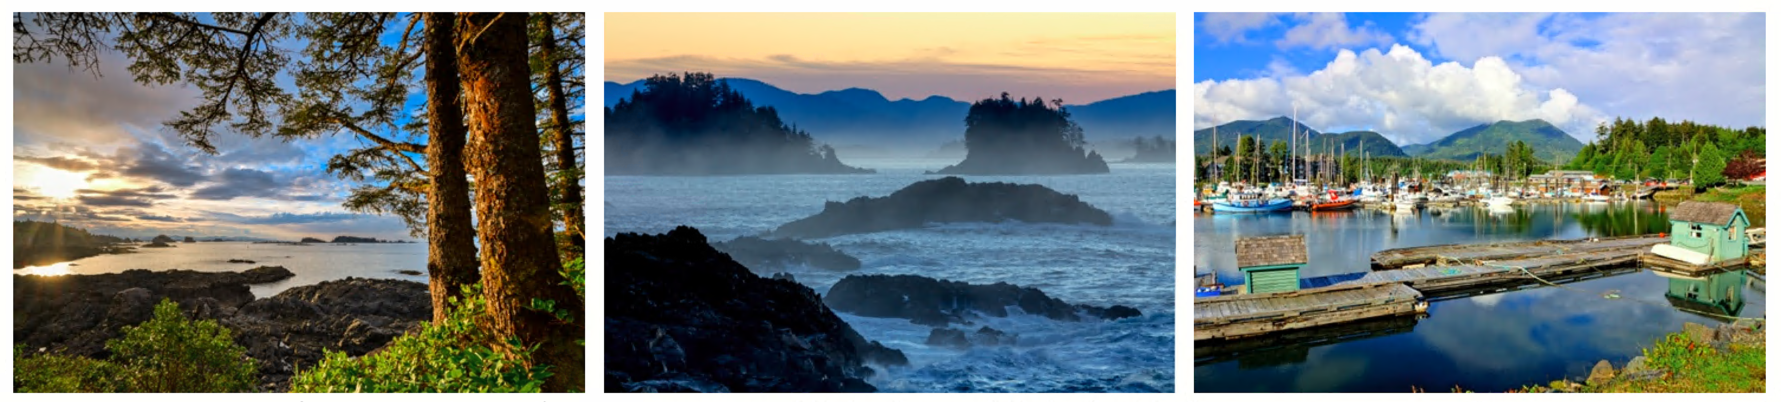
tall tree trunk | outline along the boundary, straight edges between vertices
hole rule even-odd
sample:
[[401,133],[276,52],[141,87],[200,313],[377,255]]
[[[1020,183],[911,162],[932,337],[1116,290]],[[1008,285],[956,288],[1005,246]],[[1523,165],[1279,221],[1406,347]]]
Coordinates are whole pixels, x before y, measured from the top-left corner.
[[426,73],[429,140],[425,151],[432,183],[428,196],[429,286],[435,323],[444,323],[449,311],[448,299],[461,296],[461,287],[479,282],[480,276],[471,213],[470,197],[463,156],[467,133],[463,111],[459,102],[460,90],[455,45],[455,16],[449,13],[430,13],[425,16],[426,38]]
[[554,16],[549,13],[542,13],[541,20],[543,39],[540,44],[540,53],[546,64],[545,78],[552,124],[556,129],[555,141],[557,166],[561,180],[559,187],[563,194],[562,198],[565,232],[571,245],[567,251],[578,255],[565,256],[571,259],[579,255],[579,248],[584,242],[584,219],[582,211],[582,189],[575,176],[567,173],[579,168],[575,156],[570,119],[561,71],[558,64],[554,30]]
[[488,300],[488,326],[497,336],[518,338],[526,347],[537,346],[532,363],[550,365],[554,374],[546,382],[545,391],[585,390],[585,349],[574,341],[584,335],[578,325],[561,322],[548,313],[527,308],[533,299],[553,300],[558,311],[567,311],[570,317],[583,318],[584,302],[564,281],[552,231],[553,224],[541,151],[533,118],[536,114],[531,91],[524,13],[463,13],[459,20],[460,43],[458,58],[470,135],[465,159],[476,181],[475,209],[479,222],[484,290]]

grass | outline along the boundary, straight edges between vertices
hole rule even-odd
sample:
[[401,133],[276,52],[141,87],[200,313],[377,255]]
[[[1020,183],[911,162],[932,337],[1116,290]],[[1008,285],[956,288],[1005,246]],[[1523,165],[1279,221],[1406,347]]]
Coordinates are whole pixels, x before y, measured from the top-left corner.
[[[1705,344],[1696,343],[1683,332],[1670,333],[1643,352],[1649,369],[1663,370],[1664,374],[1658,378],[1639,380],[1620,378],[1598,385],[1583,385],[1575,392],[1606,393],[1766,393],[1766,348],[1762,343],[1748,344],[1734,343],[1723,351]],[[1525,386],[1508,392],[1543,392],[1550,389],[1562,389],[1574,384],[1561,380],[1548,385]]]
[[1732,203],[1742,208],[1751,221],[1751,227],[1766,227],[1765,199],[1766,185],[1751,185],[1749,186],[1729,186],[1712,188],[1705,192],[1693,195],[1693,188],[1689,186],[1684,186],[1677,190],[1661,191],[1653,197],[1662,204],[1672,207],[1685,200]]

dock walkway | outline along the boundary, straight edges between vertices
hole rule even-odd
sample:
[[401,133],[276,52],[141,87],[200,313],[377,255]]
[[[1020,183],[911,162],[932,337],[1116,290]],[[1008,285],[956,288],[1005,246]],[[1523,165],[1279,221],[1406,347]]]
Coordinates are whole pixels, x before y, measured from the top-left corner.
[[1194,340],[1241,338],[1278,331],[1306,328],[1370,318],[1414,313],[1421,294],[1410,287],[1399,283],[1346,283],[1328,287],[1279,293],[1236,295],[1201,298],[1194,301]]
[[1634,255],[1649,250],[1651,246],[1669,242],[1667,238],[1652,235],[1599,239],[1552,240],[1416,247],[1385,250],[1372,254],[1372,269],[1376,271],[1401,269],[1432,265],[1470,262],[1480,260],[1500,260],[1541,256],[1553,256],[1602,251],[1617,251],[1630,253]]

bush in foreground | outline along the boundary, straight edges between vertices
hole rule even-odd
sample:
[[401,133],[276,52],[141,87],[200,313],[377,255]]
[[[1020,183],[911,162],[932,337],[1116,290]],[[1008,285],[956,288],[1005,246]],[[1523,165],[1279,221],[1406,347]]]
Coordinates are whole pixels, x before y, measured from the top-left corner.
[[177,303],[164,299],[155,306],[153,318],[138,325],[123,327],[121,337],[107,341],[106,348],[113,353],[109,361],[77,356],[46,354],[21,359],[22,350],[15,346],[15,391],[22,392],[170,392],[193,393],[244,392],[255,390],[256,363],[246,355],[245,349],[233,342],[230,331],[213,320],[188,320],[180,311]]

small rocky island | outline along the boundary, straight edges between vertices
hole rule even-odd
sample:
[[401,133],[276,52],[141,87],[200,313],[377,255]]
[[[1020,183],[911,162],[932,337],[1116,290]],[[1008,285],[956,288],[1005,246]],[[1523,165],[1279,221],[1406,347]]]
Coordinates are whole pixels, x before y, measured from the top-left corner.
[[784,237],[815,238],[857,233],[916,228],[932,223],[969,222],[1001,222],[1012,220],[1033,223],[1085,223],[1105,226],[1112,224],[1112,216],[1106,212],[1084,202],[1074,195],[1063,194],[1037,184],[985,183],[968,183],[956,176],[914,183],[885,197],[858,197],[844,202],[827,202],[821,213],[779,226],[770,234]]
[[766,239],[755,236],[742,236],[729,241],[711,243],[712,247],[729,255],[738,262],[759,272],[782,270],[786,267],[801,265],[819,269],[835,271],[851,271],[861,268],[861,260],[837,250],[825,243],[815,242],[807,242],[791,239]]
[[868,317],[905,318],[916,324],[941,327],[957,324],[971,325],[973,316],[1007,317],[1011,305],[1027,313],[1063,321],[1079,321],[1086,317],[1110,320],[1141,316],[1137,309],[1118,305],[1104,308],[1079,304],[1075,305],[1053,298],[1036,288],[1022,287],[1002,282],[986,285],[977,285],[912,275],[848,275],[833,285],[824,299],[825,303],[835,310]]
[[259,364],[261,391],[285,391],[295,370],[311,367],[322,359],[324,350],[342,351],[352,356],[363,356],[431,318],[431,303],[425,284],[412,281],[350,278],[291,288],[273,297],[255,299],[248,285],[281,281],[295,276],[284,267],[266,266],[239,272],[156,271],[136,270],[108,274],[47,276],[14,275],[14,341],[28,355],[51,353],[103,358],[108,354],[103,343],[120,335],[121,327],[138,324],[152,317],[154,305],[164,298],[177,302],[188,318],[218,320]]
[[683,226],[661,235],[620,234],[606,239],[605,314],[605,392],[871,392],[877,389],[864,381],[876,372],[865,365],[908,365],[903,352],[867,340],[825,306],[819,294],[783,275],[764,279],[712,247],[698,230]]
[[967,128],[964,134],[966,157],[962,162],[931,173],[970,175],[1036,175],[1109,173],[1110,169],[1102,156],[1093,151],[1085,151],[1083,130],[1062,106],[1062,99],[1048,103],[1042,98],[1014,100],[1004,93],[998,98],[983,99],[972,104],[965,119]]
[[605,172],[609,175],[727,175],[750,174],[843,174],[870,173],[874,171],[842,164],[831,146],[818,144],[809,133],[783,122],[775,108],[768,106],[756,107],[743,95],[709,73],[655,75],[645,80],[644,90],[636,91],[605,110]]

